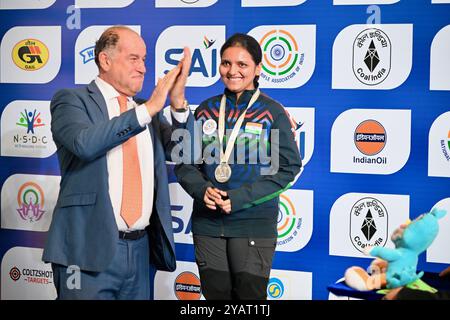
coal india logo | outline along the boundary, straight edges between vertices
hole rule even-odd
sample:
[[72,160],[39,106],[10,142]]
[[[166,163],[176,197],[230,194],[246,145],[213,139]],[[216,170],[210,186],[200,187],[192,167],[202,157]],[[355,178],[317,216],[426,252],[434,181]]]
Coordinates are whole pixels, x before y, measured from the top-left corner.
[[302,218],[298,217],[295,207],[290,198],[282,194],[280,195],[279,210],[277,228],[278,234],[277,245],[281,245],[286,244],[293,240],[299,233],[302,223]]
[[28,71],[35,71],[40,69],[45,66],[49,59],[49,51],[46,45],[42,42],[36,39],[24,39],[17,43],[14,47],[12,53],[12,58],[15,64],[21,69]]
[[44,207],[44,193],[41,187],[37,184],[33,182],[25,182],[19,189],[17,196],[17,202],[19,207],[20,208],[16,209],[22,219],[26,221],[32,222],[36,222],[40,220],[45,212],[43,209]]
[[370,86],[379,84],[385,80],[390,73],[391,65],[391,54],[392,46],[389,37],[381,29],[371,28],[361,32],[356,38],[353,45],[353,72],[357,79],[362,83]]
[[372,197],[367,197],[359,200],[353,205],[350,214],[350,238],[353,245],[358,251],[362,252],[368,246],[384,246],[387,240],[388,211],[381,201]]
[[293,35],[289,32],[285,30],[271,30],[262,37],[260,41],[260,45],[263,53],[261,78],[272,83],[280,83],[285,82],[296,76],[296,74],[300,71],[300,67],[304,61],[304,53],[300,52],[299,46]]
[[194,273],[190,272],[181,272],[175,280],[174,288],[176,297],[180,300],[200,300],[201,296],[201,291],[200,280]]

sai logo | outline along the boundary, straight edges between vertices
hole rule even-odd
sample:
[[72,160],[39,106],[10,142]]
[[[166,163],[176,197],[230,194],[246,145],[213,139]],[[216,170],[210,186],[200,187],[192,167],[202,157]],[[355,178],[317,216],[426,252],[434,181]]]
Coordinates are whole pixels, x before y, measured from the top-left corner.
[[49,58],[49,50],[46,45],[42,42],[36,39],[26,39],[20,41],[13,47],[12,54],[12,58],[16,66],[23,70],[30,71],[34,71],[42,68],[48,62]]
[[156,49],[156,62],[155,83],[171,69],[178,64],[182,56],[184,47],[187,46],[191,48],[192,52],[192,62],[187,85],[197,87],[205,87],[213,84],[219,79],[218,67],[220,60],[219,50],[225,39],[225,26],[172,26],[163,31],[157,40]]
[[309,161],[311,159],[314,148],[315,110],[314,108],[299,108],[289,107],[285,109],[288,111],[291,122],[292,125],[296,125],[298,129],[295,131],[295,135],[296,141],[299,147],[299,150],[302,161],[304,167]]
[[362,31],[355,39],[353,47],[353,71],[357,79],[364,84],[369,85],[376,85],[384,81],[387,77],[391,68],[391,43],[389,37],[381,29],[371,28]]
[[[355,130],[354,137],[354,141],[355,145],[359,151],[365,155],[370,156],[376,155],[381,152],[384,148],[386,144],[387,135],[385,129],[382,124],[377,121],[373,120],[365,120],[359,124]],[[379,159],[376,163],[386,163],[386,157],[382,157],[384,158]],[[354,158],[354,162],[357,162]],[[356,159],[358,161],[361,159]]]
[[354,247],[361,252],[368,246],[383,246],[386,244],[387,238],[388,212],[383,203],[377,199],[370,197],[359,199],[353,206],[350,213],[350,235],[351,241]]
[[25,182],[19,189],[17,196],[17,202],[19,207],[20,208],[16,209],[22,219],[31,222],[39,221],[42,217],[45,212],[43,209],[44,207],[44,193],[41,187],[37,183],[31,182]]
[[248,32],[259,41],[263,55],[262,61],[261,82],[261,87],[272,88],[294,88],[299,87],[308,81],[311,76],[314,69],[315,61],[315,25],[295,26],[260,26]]
[[302,224],[302,218],[298,217],[295,207],[290,198],[283,194],[280,195],[279,209],[277,231],[278,229],[278,238],[277,245],[282,245],[287,243],[293,240],[298,234]]
[[175,280],[174,289],[176,297],[180,300],[200,300],[201,296],[201,292],[200,279],[194,273],[185,271],[179,274]]
[[273,277],[269,279],[269,281],[267,289],[267,294],[270,298],[275,299],[279,299],[283,296],[284,292],[284,287],[283,283],[279,278]]

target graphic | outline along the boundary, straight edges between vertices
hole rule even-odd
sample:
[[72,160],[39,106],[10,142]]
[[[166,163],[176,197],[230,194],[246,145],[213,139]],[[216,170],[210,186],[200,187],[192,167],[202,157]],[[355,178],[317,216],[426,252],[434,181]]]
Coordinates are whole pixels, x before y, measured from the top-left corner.
[[21,275],[21,274],[20,270],[16,267],[14,266],[10,271],[9,273],[10,277],[13,281],[18,281],[20,279]]
[[265,72],[273,76],[283,76],[294,70],[295,66],[299,64],[300,56],[299,47],[295,39],[291,33],[285,30],[279,29],[281,30],[271,30],[264,35],[260,41],[260,45],[263,52],[263,56],[262,67]]
[[278,241],[281,242],[288,239],[293,237],[293,233],[297,230],[297,223],[298,219],[295,207],[291,200],[285,195],[281,194],[280,196],[279,209],[277,231],[278,229]]

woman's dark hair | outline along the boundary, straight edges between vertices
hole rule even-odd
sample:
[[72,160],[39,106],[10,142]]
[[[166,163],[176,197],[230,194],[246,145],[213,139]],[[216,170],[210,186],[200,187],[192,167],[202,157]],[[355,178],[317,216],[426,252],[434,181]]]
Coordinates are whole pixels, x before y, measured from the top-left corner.
[[[262,60],[262,51],[260,46],[256,39],[246,34],[239,33],[235,33],[235,34],[228,38],[221,48],[220,53],[221,57],[226,49],[233,47],[241,47],[247,50],[251,56],[256,65],[260,64]],[[258,87],[258,82],[259,76],[255,76],[253,81],[256,89],[257,85]]]

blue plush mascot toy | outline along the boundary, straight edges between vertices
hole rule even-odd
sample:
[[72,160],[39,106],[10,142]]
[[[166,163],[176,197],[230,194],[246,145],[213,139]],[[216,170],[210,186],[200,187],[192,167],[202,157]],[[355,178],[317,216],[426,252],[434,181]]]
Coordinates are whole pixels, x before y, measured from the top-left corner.
[[[430,246],[436,237],[439,231],[438,219],[442,218],[446,214],[445,210],[434,208],[431,212],[421,215],[404,227],[396,230],[391,238],[395,245],[395,249],[375,246],[367,248],[366,253],[372,256],[380,258],[385,261],[382,268],[378,268],[379,272],[375,272],[370,275],[363,269],[359,267],[352,267],[346,270],[345,277],[345,282],[351,287],[361,291],[364,291],[383,288],[385,287],[389,289],[407,285],[421,278],[424,272],[416,273],[418,261],[418,256]],[[376,259],[377,263],[381,263],[379,259]]]

